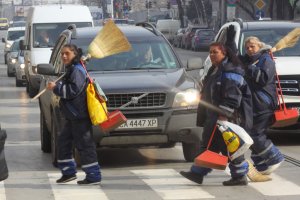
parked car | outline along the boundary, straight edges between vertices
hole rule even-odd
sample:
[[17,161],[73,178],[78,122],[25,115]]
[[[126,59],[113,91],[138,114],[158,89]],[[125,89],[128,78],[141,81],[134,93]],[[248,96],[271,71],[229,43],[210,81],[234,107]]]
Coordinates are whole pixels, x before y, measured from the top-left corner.
[[7,18],[0,18],[0,30],[7,30],[9,27],[9,23]]
[[25,86],[26,84],[25,68],[24,57],[24,51],[21,50],[18,52],[17,61],[15,65],[15,70],[16,72],[15,71],[16,85],[18,87]]
[[[202,128],[196,126],[196,115],[199,99],[199,85],[196,80],[187,74],[187,70],[199,67],[199,63],[191,64],[188,69],[184,68],[177,54],[161,33],[150,24],[141,22],[140,26],[118,26],[125,35],[133,47],[131,51],[114,55],[100,59],[91,59],[86,66],[90,76],[100,84],[108,99],[107,105],[110,112],[119,108],[128,120],[125,124],[108,134],[103,134],[97,126],[93,126],[93,135],[98,148],[105,147],[142,147],[146,146],[167,147],[172,147],[178,142],[182,142],[184,156],[187,161],[192,161],[199,152]],[[71,43],[79,46],[86,53],[89,45],[102,27],[93,28],[79,28],[63,31],[53,49],[49,64],[41,64],[37,66],[37,72],[43,76],[40,86],[40,91],[44,89],[48,80],[56,80],[64,71],[64,67],[61,61],[60,53],[63,45]],[[61,129],[63,121],[59,105],[59,98],[48,90],[39,99],[40,110],[41,146],[44,152],[52,152],[54,163],[56,159],[56,139]],[[139,56],[146,49],[151,52],[151,61],[143,63]],[[119,107],[128,102],[132,102],[132,104],[124,108]],[[137,58],[137,62],[131,62],[132,58]],[[146,93],[146,97],[137,98]]]
[[213,42],[215,35],[214,31],[210,29],[200,29],[196,30],[195,34],[192,39],[191,45],[191,49],[195,51],[197,51],[201,49],[203,49],[207,50],[211,42]]
[[189,49],[191,48],[191,44],[192,38],[194,35],[196,31],[196,30],[200,29],[204,29],[204,28],[206,29],[207,27],[196,26],[194,25],[189,25],[186,29],[186,30],[182,37],[181,43],[181,47],[185,49]]
[[21,40],[15,40],[12,44],[10,48],[7,52],[7,60],[8,58],[7,65],[7,73],[8,77],[12,77],[15,76],[16,69],[16,65],[18,57],[18,54],[20,50],[19,45],[19,41]]
[[23,36],[24,36],[25,32],[25,27],[9,27],[7,31],[6,37],[4,37],[2,38],[2,42],[5,43],[4,50],[4,59],[6,65],[7,63],[7,53],[11,46],[13,42]]
[[[290,32],[292,30],[297,27],[300,27],[300,22],[284,21],[256,21],[246,22],[239,19],[238,20],[224,24],[219,31],[216,37],[215,36],[215,41],[226,43],[227,28],[229,25],[233,25],[236,32],[235,38],[235,42],[239,53],[243,55],[245,54],[244,42],[247,37],[252,36],[256,36],[262,41],[271,46],[275,46],[277,42]],[[300,40],[292,47],[283,49],[274,53],[274,58],[276,65],[276,69],[281,83],[281,87],[284,95],[284,100],[288,108],[289,107],[295,107],[300,108],[300,68],[298,67],[300,63]],[[205,62],[204,67],[204,73],[199,75],[203,78],[207,72],[211,64],[210,60],[208,56]]]

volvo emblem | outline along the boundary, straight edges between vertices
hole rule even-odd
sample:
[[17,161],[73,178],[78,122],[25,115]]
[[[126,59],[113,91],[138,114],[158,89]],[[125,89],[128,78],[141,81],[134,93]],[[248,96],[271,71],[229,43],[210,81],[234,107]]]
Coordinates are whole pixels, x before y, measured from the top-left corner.
[[139,98],[137,97],[131,97],[131,102],[134,104],[138,104]]

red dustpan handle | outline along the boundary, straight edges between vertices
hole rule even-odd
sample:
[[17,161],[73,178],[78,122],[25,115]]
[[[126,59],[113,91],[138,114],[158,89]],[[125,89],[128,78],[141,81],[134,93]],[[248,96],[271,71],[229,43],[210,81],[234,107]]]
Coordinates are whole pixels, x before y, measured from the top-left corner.
[[210,146],[215,132],[217,127],[217,124],[215,124],[213,131],[211,135],[207,146],[207,150],[208,150]]

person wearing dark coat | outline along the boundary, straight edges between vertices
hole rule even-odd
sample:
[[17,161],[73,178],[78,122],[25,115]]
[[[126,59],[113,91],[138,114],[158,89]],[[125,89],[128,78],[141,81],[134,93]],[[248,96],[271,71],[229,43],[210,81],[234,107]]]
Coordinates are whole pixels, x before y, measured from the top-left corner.
[[[254,114],[253,128],[249,133],[254,142],[254,143],[250,148],[252,151],[251,157],[254,163],[255,168],[262,174],[269,175],[279,167],[284,160],[283,156],[277,147],[273,144],[271,140],[267,138],[267,130],[274,122],[274,112],[278,105],[278,100],[276,92],[276,70],[275,63],[270,54],[271,46],[267,45],[259,40],[259,38],[251,36],[251,37],[246,38],[244,43],[246,51],[246,55],[238,55],[246,70],[245,79],[246,79],[250,87],[253,98],[253,116]],[[230,25],[227,30],[226,46],[237,53],[237,48],[234,39],[236,33],[233,25]]]
[[[197,126],[203,126],[201,149],[200,154],[206,150],[211,135],[218,119],[228,121],[229,119],[242,127],[247,131],[252,130],[252,103],[251,92],[244,78],[244,72],[240,65],[236,56],[222,44],[215,42],[210,45],[210,58],[212,62],[212,65],[203,81],[203,87],[201,93],[201,101],[204,101],[222,110],[222,115],[200,104],[199,103],[197,118]],[[248,168],[249,166],[243,155],[229,162],[229,166],[231,174],[231,179],[222,183],[226,186],[239,185],[248,185],[247,176]],[[180,174],[190,180],[200,184],[203,182],[203,177],[207,175],[213,169],[192,165],[191,170],[187,172],[181,170]],[[209,149],[210,150],[227,156],[227,149],[221,134],[217,128],[213,140]]]
[[283,161],[284,157],[276,146],[272,142],[271,140],[267,138],[267,130],[274,122],[274,111],[276,110],[278,103],[278,99],[276,91],[276,72],[275,63],[269,52],[271,48],[271,46],[266,45],[256,37],[247,37],[245,43],[246,55],[240,57],[241,61],[245,64],[247,69],[245,77],[249,85],[252,92],[254,117],[253,128],[250,133],[254,143],[251,147],[252,152],[251,157],[257,170],[263,174],[268,175],[278,168]]
[[86,90],[88,83],[87,73],[81,64],[80,59],[82,55],[82,50],[71,44],[67,44],[62,49],[61,54],[62,60],[66,68],[66,74],[63,79],[57,83],[53,82],[49,82],[46,89],[53,90],[54,94],[60,97],[60,107],[66,121],[62,130],[57,139],[58,156],[58,166],[62,173],[62,177],[55,182],[60,183],[65,183],[76,179],[76,163],[73,157],[73,144],[79,153],[82,169],[86,175],[85,179],[77,182],[80,185],[92,185],[99,184],[101,180],[100,166],[98,162],[95,143],[93,140],[91,132],[92,124],[90,120],[87,105],[87,99]]

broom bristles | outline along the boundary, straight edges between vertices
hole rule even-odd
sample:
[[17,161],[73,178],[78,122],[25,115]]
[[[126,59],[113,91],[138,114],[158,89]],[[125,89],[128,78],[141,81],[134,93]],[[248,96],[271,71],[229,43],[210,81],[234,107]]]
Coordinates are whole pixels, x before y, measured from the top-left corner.
[[126,37],[121,31],[115,24],[112,20],[109,20],[104,26],[103,28],[97,35],[91,43],[88,48],[88,57],[97,58],[99,59],[104,57],[113,55],[118,53],[130,51],[131,50],[131,46]]
[[283,49],[285,48],[292,47],[296,44],[299,39],[300,35],[300,28],[295,28],[284,37],[272,48],[272,52],[278,51]]

